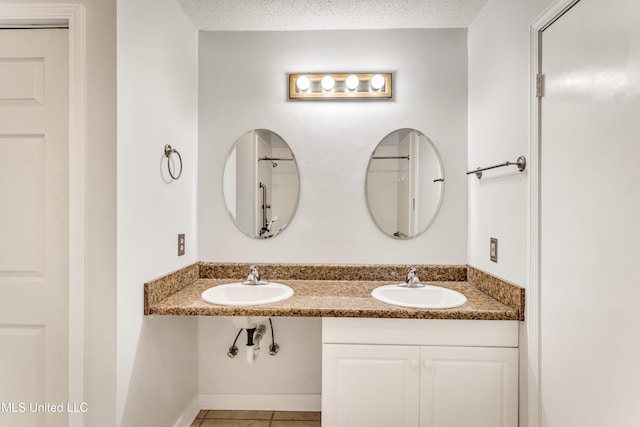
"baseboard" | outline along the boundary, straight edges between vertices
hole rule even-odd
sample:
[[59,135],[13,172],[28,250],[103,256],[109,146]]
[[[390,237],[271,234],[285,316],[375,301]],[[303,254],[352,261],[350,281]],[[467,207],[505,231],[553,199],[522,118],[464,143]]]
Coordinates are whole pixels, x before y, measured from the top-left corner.
[[260,395],[240,394],[236,395],[230,394],[199,394],[199,405],[200,409],[213,410],[268,410],[291,411],[321,411],[321,394],[266,394]]
[[173,427],[190,427],[193,421],[199,413],[200,409],[199,396],[196,394],[186,407],[175,423],[174,422]]

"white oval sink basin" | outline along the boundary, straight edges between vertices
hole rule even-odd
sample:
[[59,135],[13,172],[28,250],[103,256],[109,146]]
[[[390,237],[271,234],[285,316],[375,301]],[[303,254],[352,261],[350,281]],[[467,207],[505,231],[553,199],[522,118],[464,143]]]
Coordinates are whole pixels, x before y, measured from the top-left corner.
[[438,286],[428,285],[416,288],[400,287],[395,284],[378,287],[371,292],[373,298],[386,303],[404,307],[417,308],[437,309],[452,308],[460,306],[466,303],[467,299],[464,295],[456,291]]
[[223,305],[244,306],[259,305],[268,304],[285,300],[291,297],[294,293],[293,289],[286,285],[274,282],[266,282],[265,284],[253,285],[247,285],[237,282],[212,287],[204,291],[201,296],[203,300],[210,303]]

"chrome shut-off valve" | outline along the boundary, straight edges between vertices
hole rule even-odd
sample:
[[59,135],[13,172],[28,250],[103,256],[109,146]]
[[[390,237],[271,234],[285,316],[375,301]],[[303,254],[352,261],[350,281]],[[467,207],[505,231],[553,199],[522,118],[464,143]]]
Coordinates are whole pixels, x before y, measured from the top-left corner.
[[280,347],[278,344],[274,343],[269,346],[269,355],[274,356],[279,352],[280,348]]
[[233,358],[237,356],[238,352],[239,351],[237,346],[235,344],[228,349],[227,355],[229,358]]

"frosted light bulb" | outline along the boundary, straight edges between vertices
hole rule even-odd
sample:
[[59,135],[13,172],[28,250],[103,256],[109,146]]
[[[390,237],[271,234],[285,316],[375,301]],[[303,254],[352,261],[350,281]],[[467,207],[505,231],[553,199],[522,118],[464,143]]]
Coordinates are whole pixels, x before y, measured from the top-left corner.
[[372,89],[376,90],[380,90],[385,84],[385,79],[382,75],[378,74],[376,74],[371,78],[370,83]]
[[325,91],[329,91],[333,89],[335,82],[334,78],[331,76],[324,76],[321,81],[321,85],[322,87]]
[[303,92],[308,90],[310,87],[310,79],[306,76],[299,76],[296,81],[296,85],[299,90]]
[[354,90],[358,87],[359,83],[359,78],[355,75],[350,75],[346,78],[345,83],[346,87],[350,90]]

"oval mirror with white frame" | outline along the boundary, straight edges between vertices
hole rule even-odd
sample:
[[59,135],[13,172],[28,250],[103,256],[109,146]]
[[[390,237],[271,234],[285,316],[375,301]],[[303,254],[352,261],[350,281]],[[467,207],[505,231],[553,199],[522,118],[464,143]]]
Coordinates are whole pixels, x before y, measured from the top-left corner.
[[257,239],[264,239],[276,236],[289,224],[295,213],[299,197],[299,176],[297,162],[289,145],[278,135],[270,130],[257,129],[247,132],[238,138],[227,156],[223,176],[223,193],[228,212],[236,225],[244,234]]
[[366,199],[371,216],[378,227],[384,234],[397,239],[410,239],[424,232],[434,220],[440,207],[444,190],[444,175],[442,163],[438,152],[432,141],[419,131],[405,128],[392,131],[380,141],[370,158],[366,176]]

